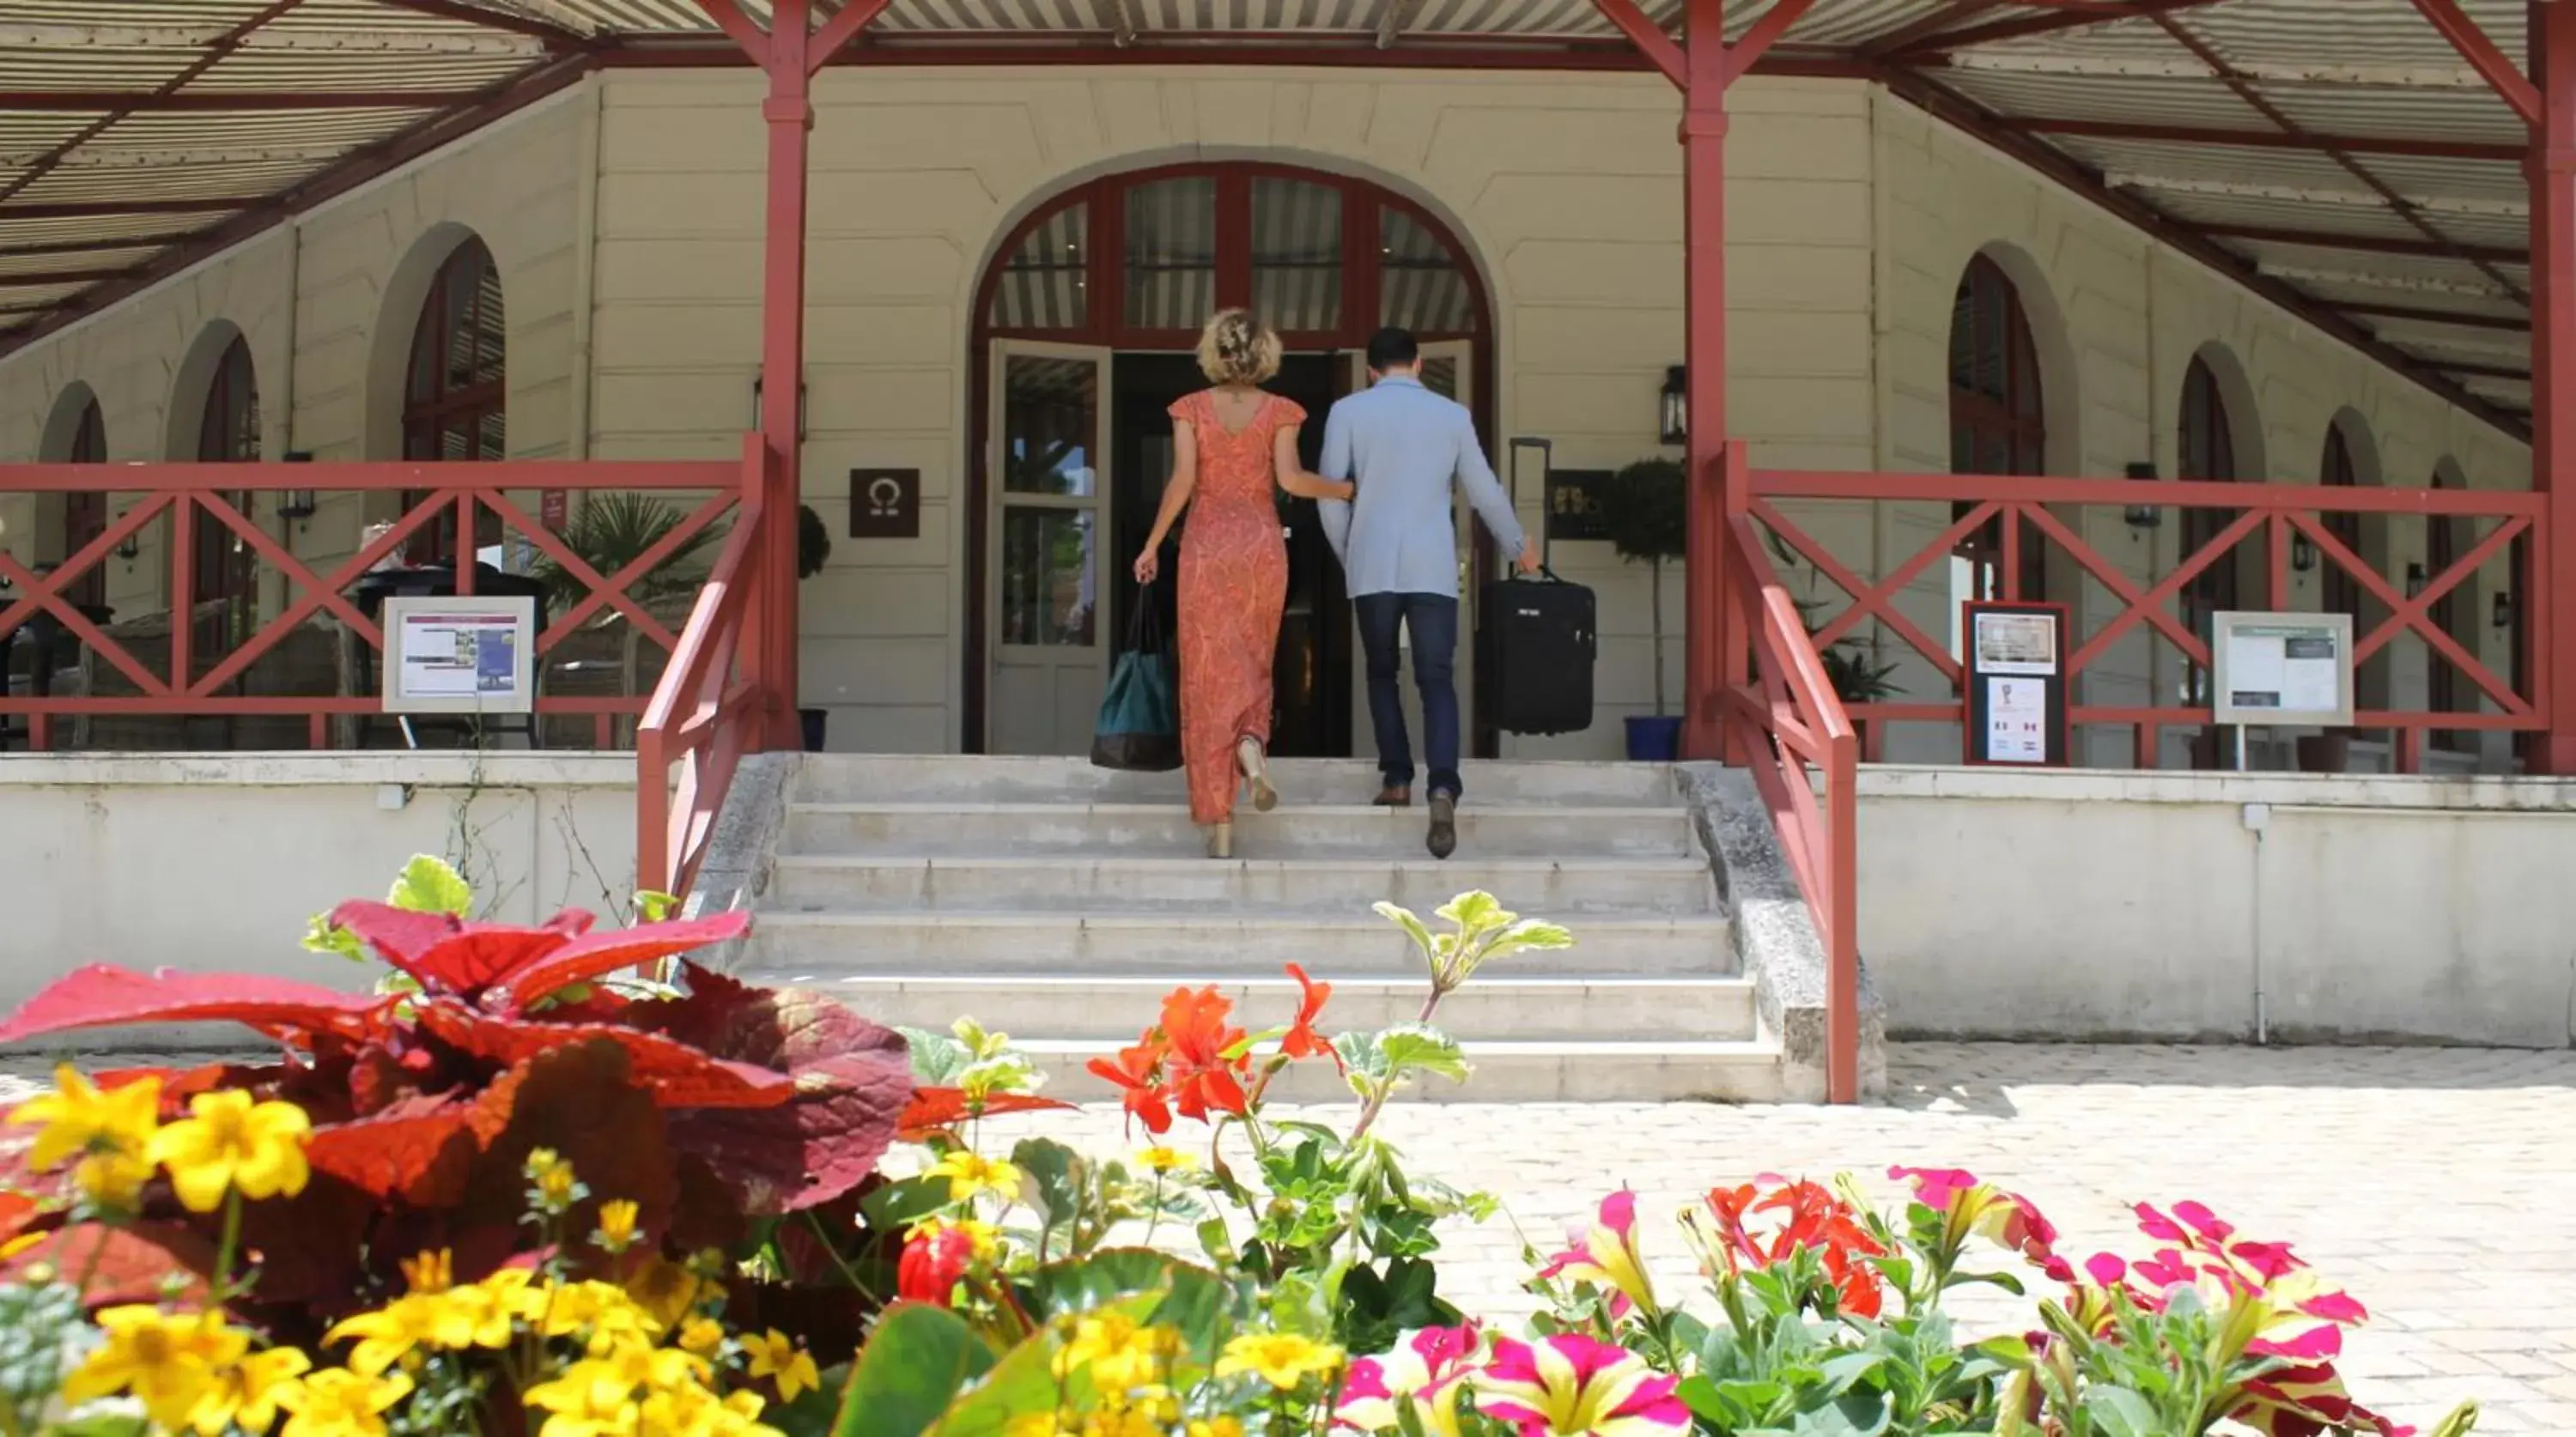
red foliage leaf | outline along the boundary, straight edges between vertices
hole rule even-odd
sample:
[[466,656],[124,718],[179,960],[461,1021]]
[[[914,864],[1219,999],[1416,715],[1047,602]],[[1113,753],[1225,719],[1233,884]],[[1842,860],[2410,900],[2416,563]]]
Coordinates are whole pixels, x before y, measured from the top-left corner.
[[482,1231],[519,1232],[526,1191],[525,1164],[531,1150],[549,1147],[568,1162],[593,1196],[570,1217],[568,1231],[587,1234],[599,1202],[621,1198],[638,1204],[640,1231],[666,1232],[678,1194],[677,1163],[662,1113],[632,1067],[630,1049],[595,1034],[551,1044],[500,1077],[476,1101],[468,1121],[485,1146],[474,1163],[451,1231],[460,1249]]
[[372,1025],[374,1011],[385,1001],[372,995],[341,992],[314,985],[248,975],[179,972],[167,969],[148,975],[109,965],[92,965],[77,970],[38,993],[0,1025],[0,1043],[69,1030],[161,1022],[232,1021],[267,1033],[284,1030],[363,1032]]
[[4,1243],[24,1230],[43,1208],[33,1197],[13,1193],[0,1193],[0,1243]]
[[143,1067],[100,1071],[90,1079],[100,1091],[111,1091],[147,1079],[159,1079],[161,1086],[159,1114],[164,1123],[184,1116],[194,1095],[225,1088],[255,1090],[289,1076],[289,1069],[282,1065],[246,1065],[215,1063],[184,1070],[161,1067]]
[[315,1129],[306,1152],[314,1170],[327,1173],[378,1199],[398,1197],[419,1206],[442,1206],[458,1200],[478,1146],[469,1125],[471,1103],[432,1096],[413,1096],[398,1101],[368,1117]]
[[952,1087],[917,1087],[899,1121],[898,1137],[905,1142],[918,1142],[939,1131],[949,1129],[973,1116],[991,1116],[1040,1111],[1071,1110],[1074,1104],[1033,1094],[992,1094],[971,1113],[963,1090]]
[[790,1075],[795,1096],[783,1106],[750,1113],[684,1113],[673,1115],[672,1132],[678,1147],[702,1157],[731,1186],[747,1212],[762,1216],[814,1207],[848,1191],[867,1177],[892,1141],[913,1092],[908,1047],[899,1034],[869,1022],[827,996],[806,990],[753,988],[692,964],[686,969],[691,993],[683,998],[633,1006],[629,1018],[719,1057],[760,1065]]
[[327,1171],[317,1170],[299,1195],[244,1204],[241,1242],[250,1259],[251,1296],[257,1303],[286,1306],[323,1323],[374,1305],[367,1266],[371,1257],[390,1276],[395,1256],[386,1255],[372,1237],[384,1202]]
[[212,1244],[191,1229],[169,1224],[148,1223],[117,1227],[94,1223],[69,1225],[0,1266],[0,1281],[23,1281],[28,1267],[42,1262],[71,1280],[90,1273],[83,1297],[90,1310],[127,1303],[160,1301],[166,1279],[175,1274],[182,1278],[181,1302],[202,1302],[206,1292],[205,1275],[215,1265]]
[[329,922],[355,933],[389,963],[434,991],[474,994],[506,978],[528,964],[588,932],[595,919],[586,911],[565,909],[539,927],[464,922],[448,915],[416,913],[381,903],[360,900],[342,904],[331,913]]
[[665,1107],[771,1108],[788,1100],[795,1089],[787,1075],[742,1062],[725,1061],[669,1038],[614,1025],[545,1023],[477,1013],[451,1003],[424,1003],[417,1013],[421,1027],[456,1049],[506,1067],[559,1047],[601,1039],[626,1050],[635,1079]]
[[516,1011],[564,987],[743,936],[750,926],[750,914],[736,910],[693,920],[650,924],[598,934],[567,943],[512,975],[503,986],[505,1011]]

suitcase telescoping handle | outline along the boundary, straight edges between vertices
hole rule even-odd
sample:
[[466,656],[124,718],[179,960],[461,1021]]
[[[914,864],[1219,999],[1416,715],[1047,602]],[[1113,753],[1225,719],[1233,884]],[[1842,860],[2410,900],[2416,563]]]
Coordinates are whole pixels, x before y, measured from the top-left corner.
[[[1552,529],[1548,522],[1548,482],[1552,473],[1552,441],[1546,437],[1520,436],[1509,440],[1507,496],[1517,515],[1523,451],[1534,453],[1540,482],[1542,505],[1539,521],[1541,554],[1540,574],[1551,582],[1563,582],[1552,570]],[[1502,567],[1507,577],[1518,577],[1513,555],[1505,555]]]

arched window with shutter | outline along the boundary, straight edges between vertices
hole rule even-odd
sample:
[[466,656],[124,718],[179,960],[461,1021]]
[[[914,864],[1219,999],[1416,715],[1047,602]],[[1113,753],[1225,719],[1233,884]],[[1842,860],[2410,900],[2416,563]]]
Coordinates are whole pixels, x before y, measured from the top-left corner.
[[[434,278],[414,330],[406,371],[402,417],[404,459],[417,462],[496,461],[506,457],[506,316],[500,280],[490,252],[479,239],[468,238],[444,261]],[[456,558],[457,537],[454,513],[444,513],[416,533],[406,550],[413,563],[446,563]],[[425,492],[406,493],[406,510],[425,499]]]

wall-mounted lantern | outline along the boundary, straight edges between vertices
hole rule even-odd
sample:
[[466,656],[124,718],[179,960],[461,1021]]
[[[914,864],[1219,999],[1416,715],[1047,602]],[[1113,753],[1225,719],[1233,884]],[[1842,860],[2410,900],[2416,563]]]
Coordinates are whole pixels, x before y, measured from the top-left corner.
[[1687,366],[1675,365],[1667,368],[1659,399],[1659,431],[1661,442],[1668,446],[1683,446],[1688,440]]
[[[283,520],[310,520],[319,509],[316,491],[311,489],[282,491],[276,508],[278,515]],[[294,463],[313,463],[314,455],[308,451],[289,451],[282,456],[283,462]]]
[[2493,596],[2491,607],[2491,623],[2493,628],[2500,631],[2512,629],[2516,618],[2514,596],[2508,592],[2499,592]]
[[2302,574],[2314,571],[2318,566],[2320,555],[2312,541],[2303,533],[2293,533],[2290,545],[2290,563],[2293,570]]
[[2410,561],[2405,568],[2404,574],[2406,595],[2409,599],[2420,597],[2428,586],[2428,575],[2423,563]]
[[[751,384],[751,413],[750,428],[756,431],[762,427],[762,410],[763,378],[757,370]],[[807,436],[807,386],[800,382],[797,411],[797,439],[802,442]]]
[[[2143,532],[2160,527],[2162,512],[2158,506],[2146,504],[2128,505],[2124,512],[2125,521],[2132,530]],[[2125,465],[2125,477],[2131,480],[2153,482],[2159,478],[2153,461],[2137,461]]]

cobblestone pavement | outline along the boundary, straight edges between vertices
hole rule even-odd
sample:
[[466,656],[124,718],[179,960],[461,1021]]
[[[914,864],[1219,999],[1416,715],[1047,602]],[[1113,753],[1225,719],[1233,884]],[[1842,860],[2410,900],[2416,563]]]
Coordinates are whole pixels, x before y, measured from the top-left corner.
[[[1473,1311],[1519,1311],[1521,1231],[1543,1248],[1621,1182],[1638,1189],[1659,1274],[1679,1285],[1688,1273],[1670,1215],[1713,1183],[1768,1172],[1820,1176],[1846,1168],[1876,1181],[1889,1164],[1961,1166],[2023,1192],[2045,1209],[2073,1250],[2138,1249],[2127,1203],[2198,1198],[2254,1236],[2284,1240],[2372,1308],[2375,1321],[2353,1339],[2345,1365],[2363,1401],[2426,1425],[2463,1398],[2483,1404],[2482,1433],[2576,1433],[2576,1313],[2566,1302],[2576,1263],[2576,1054],[2422,1050],[2273,1050],[1910,1044],[1891,1053],[1894,1092],[1887,1104],[1853,1109],[1684,1105],[1412,1105],[1391,1112],[1384,1125],[1420,1168],[1500,1195],[1506,1216],[1448,1238],[1443,1291]],[[996,1139],[1038,1131],[1104,1150],[1121,1142],[1118,1112],[1099,1108],[995,1123]],[[2017,1330],[2011,1301],[1998,1295],[1962,1307],[1972,1330]],[[0,1102],[13,1100],[46,1063],[0,1057]]]

